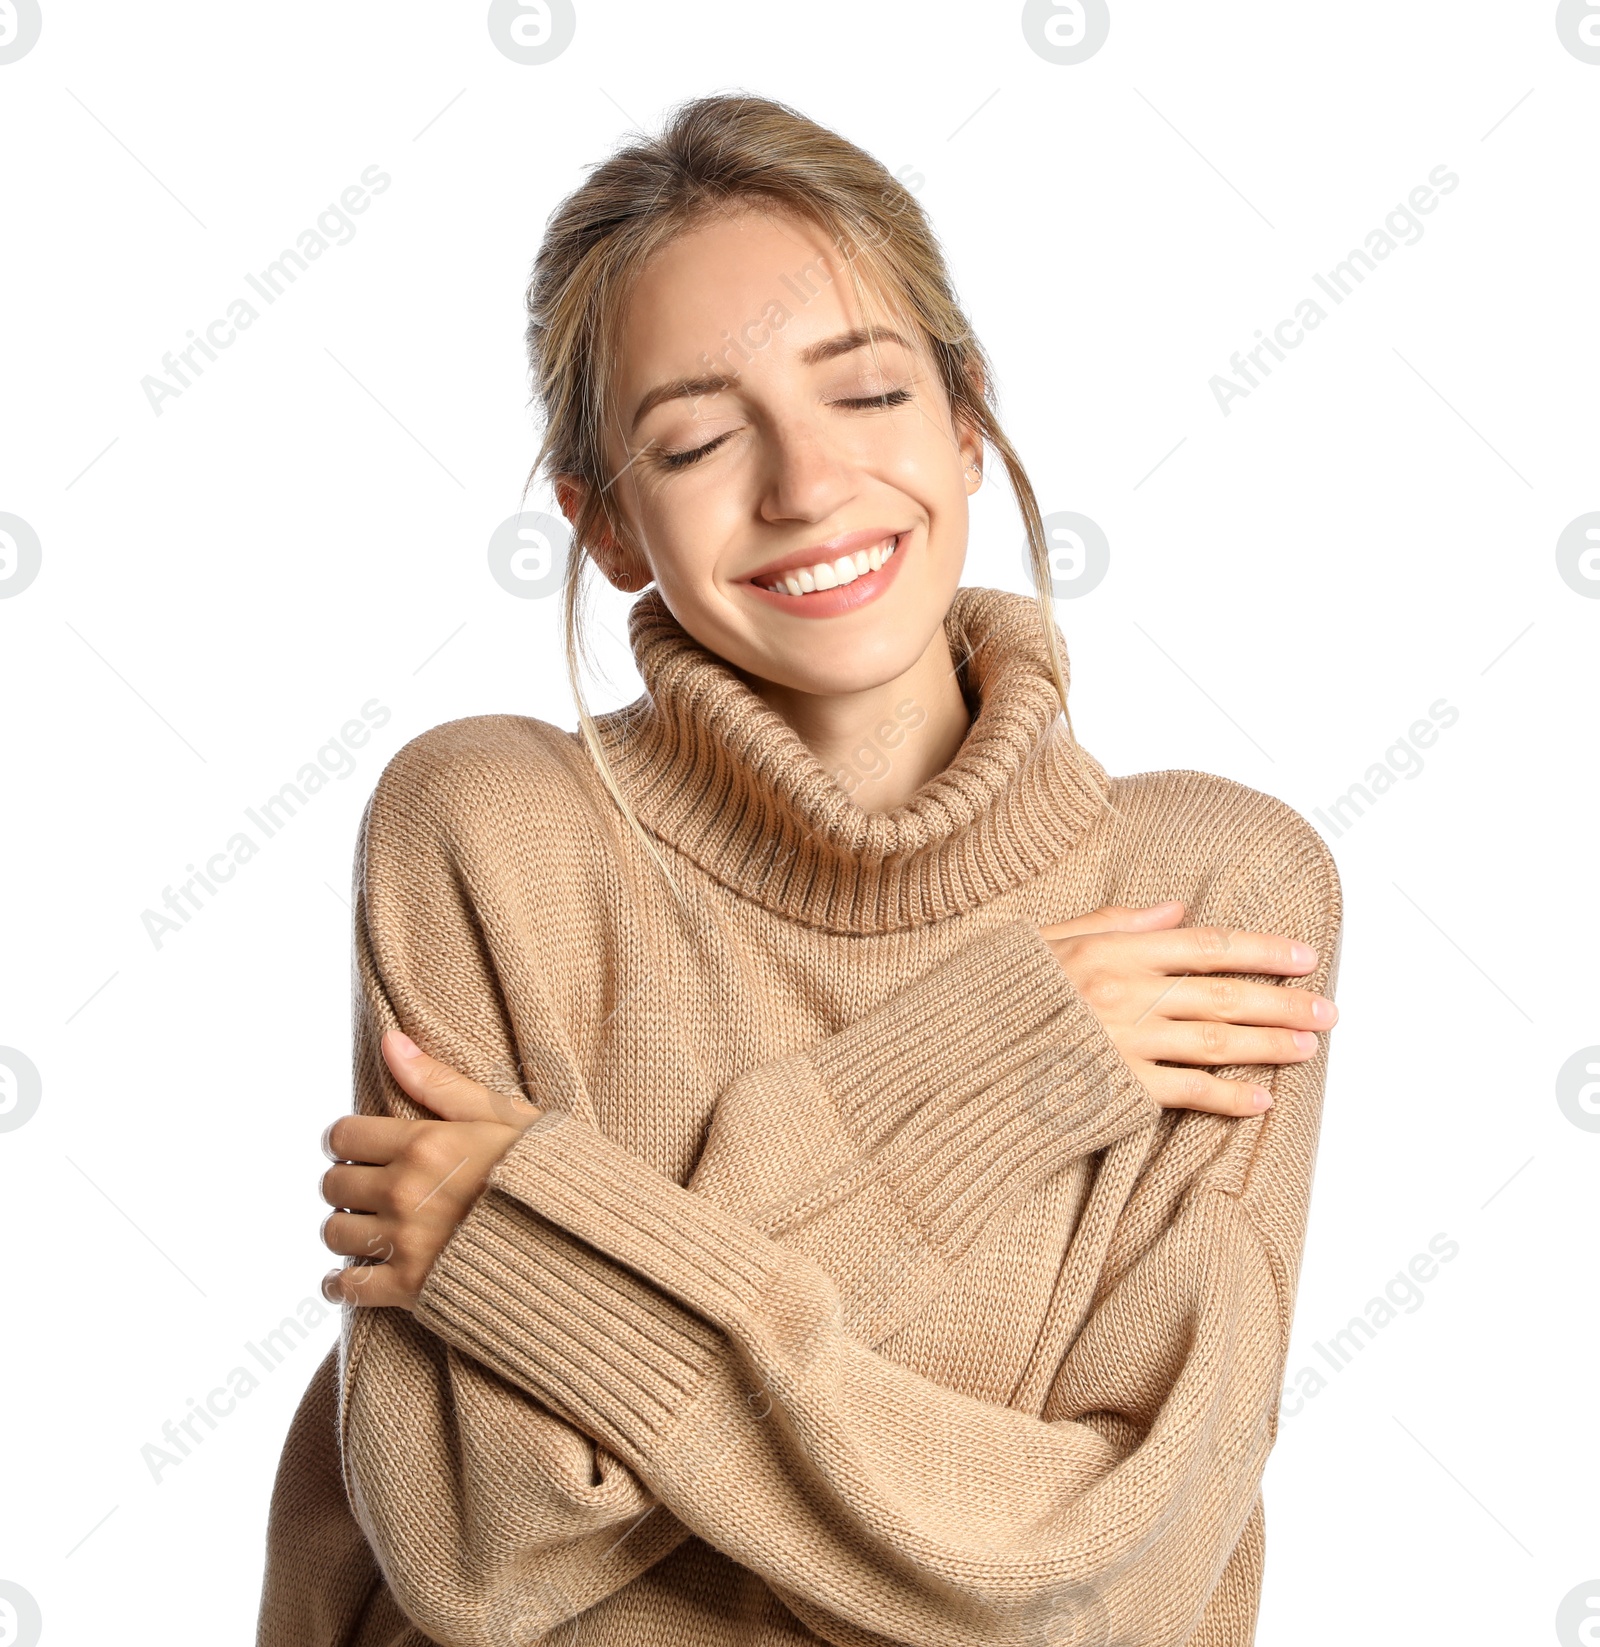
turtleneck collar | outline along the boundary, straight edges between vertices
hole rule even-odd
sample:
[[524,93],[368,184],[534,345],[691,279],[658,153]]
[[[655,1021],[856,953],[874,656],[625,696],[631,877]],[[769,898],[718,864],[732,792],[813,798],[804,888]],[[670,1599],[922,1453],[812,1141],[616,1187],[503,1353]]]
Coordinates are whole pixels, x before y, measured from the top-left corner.
[[835,932],[863,934],[902,930],[963,913],[1023,881],[1064,854],[1104,805],[1105,770],[1068,736],[1051,679],[1036,600],[1010,591],[960,587],[944,622],[953,660],[964,660],[968,695],[977,699],[977,715],[954,759],[900,807],[879,814],[864,810],[840,787],[790,725],[726,665],[682,629],[653,586],[630,608],[629,639],[648,695],[596,722],[613,773],[642,825],[729,888],[784,917]]

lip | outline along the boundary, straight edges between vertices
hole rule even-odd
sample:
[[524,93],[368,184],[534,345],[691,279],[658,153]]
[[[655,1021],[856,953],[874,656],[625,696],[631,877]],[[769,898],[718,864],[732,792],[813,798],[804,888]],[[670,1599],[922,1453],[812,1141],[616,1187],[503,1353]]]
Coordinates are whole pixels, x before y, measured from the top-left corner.
[[907,533],[885,526],[846,533],[826,542],[808,547],[767,563],[750,573],[741,581],[750,582],[759,578],[769,578],[825,561],[832,562],[847,554],[872,547],[890,537],[903,538]]
[[[909,528],[898,533],[888,528],[869,528],[843,535],[829,542],[774,560],[740,581],[754,598],[796,617],[826,618],[853,611],[871,602],[888,589],[905,559],[912,534]],[[879,569],[859,576],[848,584],[798,597],[766,590],[753,580],[767,578],[866,549],[893,536],[896,551]]]

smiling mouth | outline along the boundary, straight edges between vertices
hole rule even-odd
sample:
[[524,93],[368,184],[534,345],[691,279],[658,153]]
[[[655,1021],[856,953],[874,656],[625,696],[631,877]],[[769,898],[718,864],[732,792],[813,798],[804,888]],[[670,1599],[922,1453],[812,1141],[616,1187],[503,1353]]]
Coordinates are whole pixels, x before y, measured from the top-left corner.
[[823,561],[762,580],[753,580],[758,587],[773,593],[800,598],[846,585],[881,568],[894,554],[903,534],[888,536],[880,543],[830,561]]

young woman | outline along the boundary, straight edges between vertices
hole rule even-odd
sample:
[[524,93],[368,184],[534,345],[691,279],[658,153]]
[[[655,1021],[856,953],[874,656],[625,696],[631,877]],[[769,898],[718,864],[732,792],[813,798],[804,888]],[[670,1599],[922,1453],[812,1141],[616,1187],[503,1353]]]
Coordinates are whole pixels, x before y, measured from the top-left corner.
[[[288,1436],[272,1506],[260,1647],[785,1644],[1238,1644],[1252,1640],[1264,1552],[1260,1473],[1273,1440],[1318,1128],[1341,897],[1327,848],[1290,807],[1225,779],[1183,770],[1112,780],[1072,737],[1039,509],[991,406],[988,372],[920,207],[874,159],[780,104],[707,98],[600,166],[553,216],[529,286],[531,362],[548,429],[540,461],[575,529],[565,597],[570,664],[586,563],[636,600],[629,633],[647,695],[570,733],[517,714],[436,726],[394,757],[367,808],[356,875],[356,1111],[328,1128],[326,1244],[352,1261],[324,1282],[346,1321]],[[1031,538],[1039,599],[961,585],[971,496],[992,453],[1004,463]]]

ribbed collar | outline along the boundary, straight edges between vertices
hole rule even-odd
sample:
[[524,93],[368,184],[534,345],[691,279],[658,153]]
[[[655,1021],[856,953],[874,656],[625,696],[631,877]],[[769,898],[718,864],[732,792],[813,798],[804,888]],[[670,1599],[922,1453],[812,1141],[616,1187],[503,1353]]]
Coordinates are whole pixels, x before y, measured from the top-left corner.
[[630,608],[629,638],[647,695],[597,721],[602,747],[640,823],[732,890],[782,916],[834,932],[862,934],[902,930],[963,913],[1023,881],[1066,852],[1104,805],[1105,770],[1068,737],[1051,680],[1036,600],[1010,591],[960,587],[944,622],[953,660],[965,663],[966,691],[979,710],[953,761],[896,810],[864,811],[843,791],[792,728],[721,660],[686,633],[652,586]]

